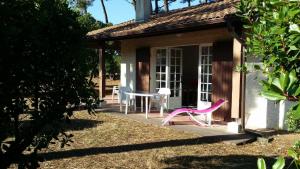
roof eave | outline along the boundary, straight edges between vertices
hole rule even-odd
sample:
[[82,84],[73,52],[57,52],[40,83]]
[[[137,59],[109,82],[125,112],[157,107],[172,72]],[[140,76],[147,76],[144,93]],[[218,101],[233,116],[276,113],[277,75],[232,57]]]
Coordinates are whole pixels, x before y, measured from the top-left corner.
[[87,36],[87,39],[90,41],[113,41],[130,39],[147,37],[163,35],[178,33],[181,33],[190,32],[208,29],[217,28],[226,27],[226,23],[223,19],[218,21],[207,23],[202,23],[195,25],[190,26],[185,26],[174,29],[168,29],[152,32],[154,31],[148,32],[141,32],[128,34],[112,36],[110,35],[101,34],[89,36]]

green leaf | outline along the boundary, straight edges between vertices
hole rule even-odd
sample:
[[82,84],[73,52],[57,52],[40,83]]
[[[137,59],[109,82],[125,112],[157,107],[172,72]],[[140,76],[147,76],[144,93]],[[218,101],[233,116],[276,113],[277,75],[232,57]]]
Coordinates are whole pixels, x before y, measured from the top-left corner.
[[296,150],[294,150],[290,148],[289,150],[288,148],[287,154],[294,159],[298,159],[298,156],[296,152],[294,151]]
[[289,31],[292,32],[296,32],[300,33],[300,30],[298,25],[296,24],[291,24],[289,27]]
[[280,82],[280,85],[283,91],[284,92],[285,92],[288,86],[289,82],[289,74],[286,72],[285,72],[281,74],[279,78]]
[[258,169],[266,169],[266,164],[264,159],[263,158],[259,158],[257,161],[257,165]]
[[297,108],[293,109],[294,110],[290,112],[293,114],[293,118],[298,119],[300,119],[300,105],[298,102],[298,104],[294,106]]
[[273,12],[273,15],[274,19],[278,19],[279,17],[279,16],[278,12]]
[[286,98],[286,97],[279,93],[272,91],[268,90],[270,91],[261,91],[261,96],[265,97],[266,99],[276,101],[285,100]]
[[273,85],[277,87],[283,92],[284,92],[284,89],[281,84],[281,80],[279,78],[275,78],[272,82]]
[[283,168],[285,165],[285,159],[283,157],[279,157],[275,163],[274,165],[273,163],[272,169],[283,169]]
[[296,71],[294,70],[290,72],[288,76],[289,78],[289,83],[287,87],[287,90],[291,89],[289,88],[292,87],[295,83],[297,80],[298,82],[298,79],[296,75]]
[[298,96],[300,93],[300,86],[298,86],[298,87],[294,94],[292,95],[294,96]]
[[292,45],[293,46],[289,46],[289,51],[298,50],[298,48],[296,46]]

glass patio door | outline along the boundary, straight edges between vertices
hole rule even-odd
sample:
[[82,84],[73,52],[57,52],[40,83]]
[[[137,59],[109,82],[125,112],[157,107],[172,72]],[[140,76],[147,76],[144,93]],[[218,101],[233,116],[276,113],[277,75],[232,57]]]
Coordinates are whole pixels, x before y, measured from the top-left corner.
[[169,108],[171,109],[181,107],[182,97],[182,49],[178,48],[161,48],[156,50],[156,91],[157,91],[161,88],[165,87],[170,88],[171,92],[171,94],[169,100]]
[[212,94],[212,46],[210,45],[200,45],[199,50],[199,58],[198,77],[198,109],[202,109],[211,106]]
[[183,52],[182,49],[178,48],[169,48],[169,60],[170,60],[169,64],[170,70],[169,75],[169,87],[171,91],[169,106],[171,109],[181,107],[182,103],[182,56]]
[[160,88],[164,88],[167,87],[167,49],[157,49],[156,52],[156,87],[155,85],[156,93]]

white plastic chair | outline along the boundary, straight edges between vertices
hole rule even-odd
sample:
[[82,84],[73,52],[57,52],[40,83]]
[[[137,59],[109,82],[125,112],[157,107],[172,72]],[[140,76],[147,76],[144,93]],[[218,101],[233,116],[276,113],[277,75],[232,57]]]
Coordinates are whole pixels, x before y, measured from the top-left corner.
[[117,95],[118,101],[118,103],[120,103],[119,92],[119,86],[113,86],[112,95],[112,102],[114,99],[114,95]]
[[150,101],[149,109],[151,109],[151,104],[156,103],[160,105],[160,115],[162,118],[163,114],[163,113],[165,105],[166,105],[167,110],[169,106],[168,101],[169,103],[169,97],[171,93],[171,92],[169,88],[160,88],[158,92],[159,95],[152,97]]
[[[126,107],[127,101],[125,92],[131,92],[132,90],[128,87],[120,87],[119,90],[119,96],[118,94],[119,98],[120,108],[120,112],[122,112],[122,106],[125,105]],[[134,106],[135,111],[136,110],[135,97],[130,97],[128,101],[129,101],[128,103],[129,107]]]

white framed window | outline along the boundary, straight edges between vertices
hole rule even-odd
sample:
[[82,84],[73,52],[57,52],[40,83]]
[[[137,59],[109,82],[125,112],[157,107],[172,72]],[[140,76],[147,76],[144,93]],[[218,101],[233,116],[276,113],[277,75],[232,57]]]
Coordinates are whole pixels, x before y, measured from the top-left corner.
[[182,82],[181,84],[182,78],[182,49],[172,48],[170,50],[170,87],[171,93],[170,97],[179,97],[183,94],[181,92],[182,86]]
[[200,51],[200,87],[200,101],[207,102],[211,102],[212,96],[212,46],[206,45],[208,46],[201,46]]
[[164,88],[167,87],[167,50],[165,49],[157,49],[156,56],[156,90],[157,92],[160,88]]

